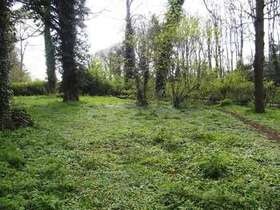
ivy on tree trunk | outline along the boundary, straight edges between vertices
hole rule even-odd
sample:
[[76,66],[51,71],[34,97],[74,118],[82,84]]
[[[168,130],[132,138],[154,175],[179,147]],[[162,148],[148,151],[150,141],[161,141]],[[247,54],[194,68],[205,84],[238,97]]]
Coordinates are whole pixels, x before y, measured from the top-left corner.
[[44,19],[44,38],[45,44],[46,64],[47,68],[48,88],[48,92],[52,94],[56,92],[56,87],[57,79],[55,69],[56,71],[56,69],[55,48],[53,39],[51,33],[50,21],[51,17],[50,10],[51,4],[49,1],[49,3],[46,7]]
[[79,77],[77,65],[75,61],[75,45],[77,41],[77,33],[76,28],[77,22],[75,16],[75,0],[59,0],[56,2],[57,6],[59,19],[59,32],[61,43],[61,56],[63,72],[63,79],[62,84],[63,98],[64,102],[79,101]]
[[160,45],[157,53],[159,56],[158,60],[157,58],[157,63],[155,63],[156,73],[156,82],[155,91],[158,98],[161,98],[165,96],[166,92],[166,82],[168,74],[170,67],[170,62],[172,51],[173,46],[172,42],[173,38],[173,34],[176,30],[180,21],[182,13],[182,7],[184,3],[184,0],[169,0],[169,11],[167,12],[166,19],[160,39]]
[[10,12],[9,8],[10,4],[10,1],[6,0],[1,0],[0,3],[0,59],[0,130],[4,129],[9,127],[11,122],[10,102],[11,92],[9,83],[9,79],[10,65],[9,56],[11,44],[11,35],[10,31],[11,29]]

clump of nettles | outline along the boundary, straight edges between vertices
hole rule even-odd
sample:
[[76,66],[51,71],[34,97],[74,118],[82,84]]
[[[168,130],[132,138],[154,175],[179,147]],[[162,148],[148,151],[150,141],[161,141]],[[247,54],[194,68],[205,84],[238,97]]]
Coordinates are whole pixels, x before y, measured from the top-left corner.
[[165,142],[170,139],[170,135],[168,133],[164,128],[159,128],[161,129],[158,129],[152,137],[153,143],[156,144],[160,144]]
[[25,109],[21,108],[13,108],[11,111],[11,128],[13,129],[17,129],[17,128],[33,126],[34,125],[33,121],[31,117],[31,115],[29,115]]
[[229,161],[227,155],[221,154],[215,154],[208,156],[201,161],[199,165],[199,168],[205,178],[213,179],[217,179],[225,177],[228,173],[229,171],[228,164],[229,166]]

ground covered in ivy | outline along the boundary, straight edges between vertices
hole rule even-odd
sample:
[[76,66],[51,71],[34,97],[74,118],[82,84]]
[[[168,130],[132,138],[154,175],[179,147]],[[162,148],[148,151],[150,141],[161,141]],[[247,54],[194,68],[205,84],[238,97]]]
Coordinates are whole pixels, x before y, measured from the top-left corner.
[[[64,209],[68,210],[115,209],[253,209],[280,209],[280,143],[269,140],[235,118],[214,107],[192,106],[177,111],[167,104],[156,103],[145,109],[137,108],[132,101],[106,97],[83,97],[80,103],[63,104],[60,98],[52,97],[15,97],[15,104],[25,107],[32,116],[35,122],[34,127],[0,133],[0,209],[14,210],[41,210]],[[249,108],[231,107],[229,108],[267,125],[280,130],[280,110],[268,110],[267,114],[258,116],[250,112]]]

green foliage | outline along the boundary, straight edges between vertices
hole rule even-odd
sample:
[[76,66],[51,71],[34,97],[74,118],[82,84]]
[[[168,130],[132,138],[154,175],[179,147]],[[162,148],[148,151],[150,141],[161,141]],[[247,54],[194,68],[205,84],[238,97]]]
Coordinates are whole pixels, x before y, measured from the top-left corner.
[[27,111],[25,109],[21,108],[15,108],[13,107],[11,111],[11,117],[14,129],[15,128],[26,127],[31,126],[33,125],[33,121],[31,115],[27,113]]
[[121,95],[123,90],[124,86],[122,79],[120,77],[116,76],[115,77],[110,79],[109,76],[108,72],[105,71],[103,67],[101,62],[98,60],[93,60],[88,70],[84,73],[82,77],[81,88],[81,93],[85,95],[96,96],[103,96],[107,95],[107,96],[111,95],[114,96]]
[[167,131],[163,128],[159,128],[155,133],[152,138],[153,142],[157,144],[163,143],[170,139],[171,138]]
[[233,103],[231,99],[225,99],[221,101],[220,104],[221,107],[232,105]]
[[47,89],[47,83],[43,81],[32,81],[34,82],[18,83],[13,83],[12,86],[13,94],[16,96],[31,96],[42,95],[46,95],[48,94]]
[[209,102],[216,103],[225,99],[229,99],[238,104],[245,105],[249,103],[253,98],[254,87],[253,82],[249,81],[246,77],[245,73],[237,70],[228,74],[222,79],[217,77],[215,72],[208,73],[203,77],[201,85],[201,92],[203,96],[207,97]]
[[57,210],[62,209],[62,204],[59,198],[55,196],[51,195],[35,195],[32,199],[32,200],[28,206],[29,209],[36,209],[53,210]]
[[219,154],[219,152],[216,153],[218,154],[211,154],[207,156],[203,159],[199,165],[199,168],[203,175],[203,177],[211,179],[217,179],[222,178],[226,176],[228,172],[228,166],[229,162],[228,160],[228,156],[224,154]]
[[265,98],[266,104],[271,105],[279,105],[280,103],[280,87],[276,85],[274,81],[266,81],[264,82],[265,92]]
[[26,69],[20,69],[22,68],[19,60],[18,55],[16,51],[16,48],[15,48],[11,51],[10,56],[10,58],[11,66],[9,78],[10,78],[11,83],[21,83],[30,82],[31,80],[31,79],[30,75]]
[[20,169],[21,168],[24,166],[25,162],[24,158],[19,148],[12,144],[8,144],[6,145],[2,145],[1,148],[2,152],[0,154],[0,161],[3,161],[9,163],[10,166],[16,168]]
[[[82,97],[79,103],[62,103],[59,97],[34,96],[32,97],[15,97],[15,103],[24,107],[36,121],[36,127],[30,127],[13,131],[0,132],[0,174],[0,209],[28,209],[32,210],[43,209],[204,209],[277,209],[280,204],[279,173],[279,145],[269,141],[242,123],[212,107],[204,106],[178,110],[171,107],[168,102],[151,103],[147,108],[140,108],[135,105],[134,100],[125,100],[112,97]],[[246,116],[258,118],[280,130],[280,109],[269,109],[261,118],[245,107],[235,106],[228,106],[224,109],[236,108],[243,110]]]

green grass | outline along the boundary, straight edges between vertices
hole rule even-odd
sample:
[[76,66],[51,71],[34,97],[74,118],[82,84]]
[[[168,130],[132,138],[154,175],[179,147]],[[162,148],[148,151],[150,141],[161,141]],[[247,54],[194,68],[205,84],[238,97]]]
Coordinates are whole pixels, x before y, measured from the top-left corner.
[[205,107],[176,110],[165,104],[153,105],[145,109],[137,108],[132,101],[106,97],[83,97],[80,103],[64,104],[56,97],[17,97],[15,103],[25,107],[35,120],[35,127],[0,133],[0,209],[15,210],[27,209],[32,210],[64,209],[68,210],[117,209],[279,209],[280,203],[280,144],[266,140],[237,120],[212,108]]

